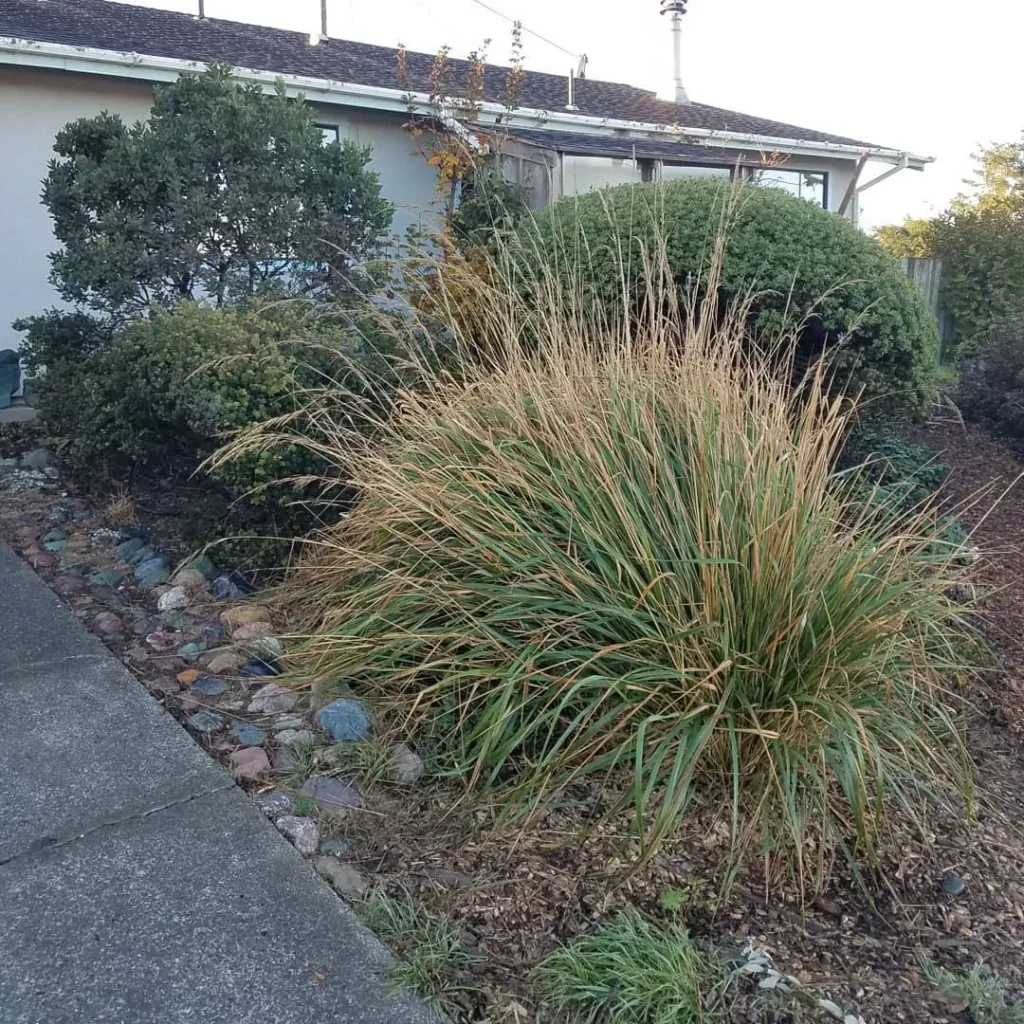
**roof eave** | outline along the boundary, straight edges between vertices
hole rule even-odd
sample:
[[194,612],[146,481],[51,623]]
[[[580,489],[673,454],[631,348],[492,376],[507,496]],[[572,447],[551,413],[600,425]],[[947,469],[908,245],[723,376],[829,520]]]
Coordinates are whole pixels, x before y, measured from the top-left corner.
[[[481,103],[477,117],[482,123],[501,124],[507,127],[547,127],[566,126],[567,130],[599,133],[610,129],[664,138],[698,141],[707,146],[730,150],[749,149],[856,160],[865,155],[872,159],[895,164],[903,162],[912,169],[921,170],[934,159],[885,148],[823,142],[599,117],[570,111],[517,108],[511,112],[500,103]],[[0,63],[141,80],[151,82],[172,81],[182,72],[204,70],[204,62],[0,36]],[[302,94],[311,101],[395,112],[408,113],[410,100],[417,111],[428,115],[433,109],[427,94],[348,82],[238,67],[238,77],[272,88],[281,80],[290,94]]]

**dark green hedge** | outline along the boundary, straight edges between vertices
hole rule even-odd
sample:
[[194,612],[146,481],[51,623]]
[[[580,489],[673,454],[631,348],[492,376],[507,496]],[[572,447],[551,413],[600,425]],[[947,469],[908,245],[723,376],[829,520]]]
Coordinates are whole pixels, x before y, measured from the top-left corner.
[[926,412],[933,397],[938,341],[937,328],[923,300],[894,259],[843,218],[777,190],[746,185],[731,190],[720,182],[694,180],[661,185],[626,185],[563,200],[521,227],[518,236],[530,260],[535,259],[538,248],[545,258],[581,278],[587,294],[614,310],[622,305],[622,269],[634,284],[640,273],[642,246],[650,247],[662,232],[673,274],[683,289],[704,271],[727,204],[736,199],[728,226],[720,295],[725,302],[756,291],[750,323],[753,332],[765,335],[808,318],[800,333],[800,347],[808,357],[847,339],[834,355],[841,385],[878,401],[874,404]]

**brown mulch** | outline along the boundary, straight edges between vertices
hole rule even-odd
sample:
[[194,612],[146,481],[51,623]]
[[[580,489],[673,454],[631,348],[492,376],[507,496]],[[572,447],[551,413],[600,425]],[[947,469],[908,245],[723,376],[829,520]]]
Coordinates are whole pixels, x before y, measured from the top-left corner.
[[[685,833],[662,851],[649,869],[630,871],[625,829],[609,824],[578,839],[586,795],[523,832],[512,828],[495,838],[486,812],[452,808],[451,793],[428,785],[405,791],[379,786],[368,792],[368,809],[351,816],[343,831],[359,869],[375,883],[392,892],[410,891],[426,906],[459,922],[467,946],[483,955],[483,964],[467,968],[451,1010],[456,1019],[521,1024],[537,1021],[528,972],[555,944],[575,939],[627,904],[661,916],[660,899],[671,888],[683,894],[681,918],[702,945],[722,951],[742,949],[749,940],[772,955],[778,970],[798,976],[813,992],[874,1024],[893,1021],[970,1022],[965,1014],[937,1000],[916,969],[919,954],[961,970],[981,961],[1000,977],[1010,995],[1024,1000],[1024,481],[993,504],[1024,469],[1024,461],[981,429],[943,421],[914,430],[912,439],[931,445],[952,470],[945,497],[954,506],[987,492],[961,515],[982,552],[977,568],[978,598],[967,613],[977,616],[997,654],[996,664],[969,688],[974,707],[969,738],[978,769],[979,802],[972,821],[954,806],[933,806],[923,835],[906,822],[887,838],[878,870],[860,882],[841,869],[827,892],[802,902],[795,886],[773,884],[753,865],[723,898],[719,870],[728,837],[695,814]],[[827,1015],[763,993],[747,982],[737,985],[725,1019],[729,1024],[828,1020]],[[173,673],[180,665],[147,658],[132,668],[172,705]],[[0,530],[13,539],[33,500],[24,498],[0,515]],[[96,614],[97,595],[81,588],[64,596],[83,620]],[[108,641],[130,665],[139,641],[130,632]],[[951,900],[941,889],[947,873],[965,880],[965,894]],[[45,574],[58,589],[69,582],[48,569]],[[34,513],[56,498],[40,497]],[[87,502],[72,497],[74,508],[88,508]]]

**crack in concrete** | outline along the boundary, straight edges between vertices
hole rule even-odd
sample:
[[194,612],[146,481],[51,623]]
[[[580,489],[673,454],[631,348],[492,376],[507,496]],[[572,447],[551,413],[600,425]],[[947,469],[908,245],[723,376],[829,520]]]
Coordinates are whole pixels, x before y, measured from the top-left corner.
[[221,786],[172,801],[168,803],[113,819],[100,822],[86,830],[60,839],[52,837],[44,837],[35,841],[23,850],[0,859],[0,867],[36,854],[56,850],[80,841],[101,830],[112,828],[134,821],[140,821],[173,808],[210,796],[236,788],[234,781],[230,781]]

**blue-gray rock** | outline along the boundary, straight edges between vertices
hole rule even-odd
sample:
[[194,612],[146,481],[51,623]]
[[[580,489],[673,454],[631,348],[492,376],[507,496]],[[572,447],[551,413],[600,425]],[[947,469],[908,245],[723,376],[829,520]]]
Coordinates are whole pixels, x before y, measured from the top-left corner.
[[45,449],[40,448],[29,452],[22,457],[21,464],[23,468],[41,470],[45,469],[52,466],[54,462],[53,455]]
[[303,784],[302,792],[313,800],[322,811],[329,812],[345,811],[358,806],[361,802],[360,794],[354,787],[336,778],[330,777],[315,777],[309,779]]
[[[233,738],[243,746],[253,747],[263,745],[266,741],[266,732],[246,721],[236,721],[230,730]],[[290,808],[290,800],[287,806]]]
[[274,754],[271,762],[274,770],[280,773],[286,773],[291,771],[295,765],[294,757],[288,749],[281,749]]
[[217,624],[209,624],[204,627],[203,632],[204,641],[208,644],[213,645],[217,645],[223,640],[225,633],[223,627]]
[[43,542],[48,542],[67,541],[67,535],[62,529],[54,529],[49,531],[43,538]]
[[123,577],[123,572],[118,569],[109,569],[92,574],[89,578],[89,583],[94,586],[105,586],[110,587],[117,586],[121,581]]
[[344,858],[348,856],[350,852],[350,847],[349,843],[342,839],[329,839],[322,844],[321,848],[324,853],[339,858]]
[[211,592],[213,597],[217,600],[227,600],[246,596],[247,590],[242,587],[234,580],[228,576],[222,575],[213,580],[211,586]]
[[59,505],[51,506],[49,517],[50,521],[60,523],[67,522],[70,518],[70,511],[66,507]]
[[86,511],[76,511],[72,513],[72,520],[78,522],[86,522],[95,518],[92,512]]
[[276,665],[260,659],[254,659],[244,664],[240,670],[241,676],[252,677],[261,677],[274,676],[280,673]]
[[145,590],[150,590],[165,583],[169,580],[170,576],[169,572],[167,568],[160,568],[137,580],[139,588]]
[[138,580],[147,575],[160,569],[168,569],[169,565],[168,561],[164,556],[157,554],[148,557],[144,560],[135,564],[135,575]]
[[165,556],[158,554],[154,554],[135,564],[135,573],[137,578],[141,578],[144,576],[161,568],[169,569],[169,562]]
[[115,539],[115,544],[120,544],[133,539],[142,539],[143,535],[139,528],[135,527],[121,527],[116,530]]
[[67,540],[55,540],[44,542],[43,547],[47,552],[56,553],[66,548],[68,544]]
[[949,875],[943,880],[942,889],[947,896],[956,897],[962,894],[966,888],[966,884],[963,879],[954,875]]
[[152,545],[144,544],[127,557],[126,561],[131,565],[139,566],[152,559],[159,557],[159,553]]
[[[201,677],[194,682],[191,687],[191,692],[208,697],[216,697],[221,695],[228,690],[228,684],[219,678],[213,677]],[[246,744],[249,745],[259,745],[257,744]]]
[[176,656],[189,660],[193,659],[206,650],[206,642],[196,641],[184,644],[175,651]]
[[256,797],[255,803],[266,816],[273,819],[290,812],[292,808],[292,801],[290,796],[281,790],[272,790]]
[[218,574],[218,570],[210,558],[206,555],[202,555],[188,563],[187,567],[195,569],[201,573],[206,579],[211,580],[215,579]]
[[320,726],[331,735],[336,742],[357,742],[366,739],[370,731],[370,719],[362,703],[352,698],[340,698],[330,703],[319,710],[316,717]]
[[126,561],[145,546],[143,540],[137,537],[133,537],[117,545],[115,551],[120,560]]
[[219,714],[203,710],[197,712],[189,717],[188,721],[191,726],[199,732],[208,733],[216,732],[224,727],[224,720]]

